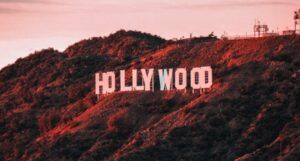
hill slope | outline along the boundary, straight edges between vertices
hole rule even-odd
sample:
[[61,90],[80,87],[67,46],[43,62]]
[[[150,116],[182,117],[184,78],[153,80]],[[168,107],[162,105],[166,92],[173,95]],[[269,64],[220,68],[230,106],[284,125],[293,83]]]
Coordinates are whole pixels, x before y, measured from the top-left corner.
[[[84,40],[71,46],[62,53],[52,49],[48,49],[37,52],[4,68],[0,72],[0,160],[78,160],[82,161],[105,160],[191,160],[199,161],[218,160],[300,160],[300,119],[299,96],[300,37],[292,36],[276,37],[242,40],[217,40],[213,38],[196,38],[191,40],[169,41],[144,33],[129,31],[120,31],[107,37]],[[212,88],[201,95],[183,91],[155,92],[122,92],[101,96],[98,101],[94,93],[94,72],[138,68],[196,67],[205,65],[211,65],[213,69],[214,83]]]

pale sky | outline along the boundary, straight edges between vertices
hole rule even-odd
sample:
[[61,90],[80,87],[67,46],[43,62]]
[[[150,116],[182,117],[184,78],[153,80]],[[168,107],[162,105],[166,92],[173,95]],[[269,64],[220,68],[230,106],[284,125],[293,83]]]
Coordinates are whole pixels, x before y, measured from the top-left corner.
[[36,50],[40,50],[44,48],[53,47],[62,51],[68,46],[80,40],[91,37],[98,36],[106,36],[120,29],[133,30],[137,30],[159,35],[164,38],[169,39],[176,37],[178,38],[183,36],[188,37],[191,32],[194,36],[207,35],[213,31],[219,36],[225,31],[231,36],[238,35],[252,34],[252,27],[256,18],[262,22],[268,24],[270,29],[275,31],[293,28],[293,14],[300,6],[300,0],[200,0],[93,0],[0,0],[0,68],[13,63],[17,58],[26,56]]

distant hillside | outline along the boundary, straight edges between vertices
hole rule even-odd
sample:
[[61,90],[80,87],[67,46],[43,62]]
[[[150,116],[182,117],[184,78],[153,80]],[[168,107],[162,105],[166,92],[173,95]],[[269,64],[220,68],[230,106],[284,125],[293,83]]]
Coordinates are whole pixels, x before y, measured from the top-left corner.
[[[52,49],[46,49],[32,54],[0,70],[0,160],[11,161],[24,160],[53,160],[57,161],[72,160],[85,161],[108,160],[179,161],[183,160],[196,161],[234,160],[238,161],[277,160],[295,161],[300,159],[300,110],[299,106],[300,82],[300,36],[290,36],[271,37],[241,40],[219,40],[213,37],[205,37],[175,41],[167,40],[145,33],[121,30],[107,37],[99,37],[81,41],[72,45],[62,52]],[[153,92],[120,92],[100,97],[98,101],[94,93],[94,72],[138,68],[196,67],[205,65],[212,65],[214,81],[212,88],[201,95],[183,91]]]

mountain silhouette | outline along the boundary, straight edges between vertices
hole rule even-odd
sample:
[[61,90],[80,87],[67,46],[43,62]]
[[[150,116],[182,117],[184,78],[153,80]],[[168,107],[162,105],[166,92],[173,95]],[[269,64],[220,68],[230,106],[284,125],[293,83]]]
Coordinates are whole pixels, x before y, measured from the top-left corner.
[[[257,38],[238,40],[220,40],[212,36],[178,40],[166,40],[158,36],[140,32],[121,30],[106,37],[97,37],[81,41],[72,45],[62,52],[50,48],[35,52],[24,58],[18,59],[15,63],[5,67],[0,72],[0,160],[11,161],[24,160],[85,161],[104,160],[108,161],[117,160],[170,161],[179,160],[199,161],[232,160],[240,161],[275,160],[300,160],[300,110],[299,105],[300,77],[300,37],[295,35]],[[144,91],[126,92],[118,92],[97,97],[95,93],[95,73],[99,71],[117,71],[121,69],[127,70],[145,68],[174,68],[183,67],[187,68],[206,66],[212,66],[213,72],[213,86],[203,93],[177,90],[148,92]],[[127,81],[131,81],[128,73]]]

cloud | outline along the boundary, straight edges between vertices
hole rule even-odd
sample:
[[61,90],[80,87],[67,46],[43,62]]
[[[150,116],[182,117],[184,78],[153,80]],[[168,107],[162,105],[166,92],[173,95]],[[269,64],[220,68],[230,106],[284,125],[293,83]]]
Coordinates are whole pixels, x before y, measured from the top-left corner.
[[0,3],[53,3],[47,0],[0,0]]
[[12,13],[16,13],[24,11],[20,9],[15,9],[11,8],[3,7],[0,6],[0,14],[5,14],[10,13],[8,14]]
[[261,1],[255,0],[250,0],[246,1],[242,0],[220,1],[216,0],[212,0],[210,1],[203,2],[191,1],[187,1],[186,3],[184,2],[176,1],[176,3],[170,2],[171,3],[166,2],[161,5],[162,8],[169,9],[185,9],[189,10],[200,9],[209,9],[237,7],[241,7],[270,6],[284,6],[282,5],[289,6],[295,6],[300,5],[300,2],[296,1],[273,0],[265,0]]
[[232,6],[258,6],[273,5],[295,5],[300,4],[300,3],[295,2],[279,1],[242,1],[244,2],[238,1],[231,1],[233,2],[228,2],[226,5],[226,3],[223,5]]
[[64,2],[66,1],[52,0],[0,0],[0,5],[6,6],[7,5],[13,5],[17,4],[26,5],[61,5],[72,4],[71,2],[73,1],[68,1],[69,3]]
[[[154,12],[168,10],[191,10],[208,9],[212,10],[219,9],[223,9],[235,7],[241,8],[245,7],[266,6],[296,6],[300,4],[297,0],[292,0],[288,1],[282,0],[229,0],[225,1],[221,0],[208,0],[204,1],[190,0],[183,1],[179,0],[167,0],[161,1],[155,0],[151,1],[147,0],[142,1],[136,0],[126,0],[122,1],[116,0],[110,0],[112,1],[104,0],[99,1],[97,0],[67,0],[63,1],[57,0],[0,0],[0,14],[7,13],[5,14],[10,14],[22,12],[39,12],[43,13],[47,12],[52,13],[87,13],[94,12],[92,13],[101,12],[134,12],[138,11],[142,12],[149,11]],[[17,6],[17,4],[21,4],[22,8]]]
[[0,14],[7,14],[26,13],[30,13],[47,11],[47,9],[52,8],[57,8],[59,9],[64,7],[65,6],[70,5],[71,7],[71,3],[62,2],[57,0],[14,0],[0,0]]

